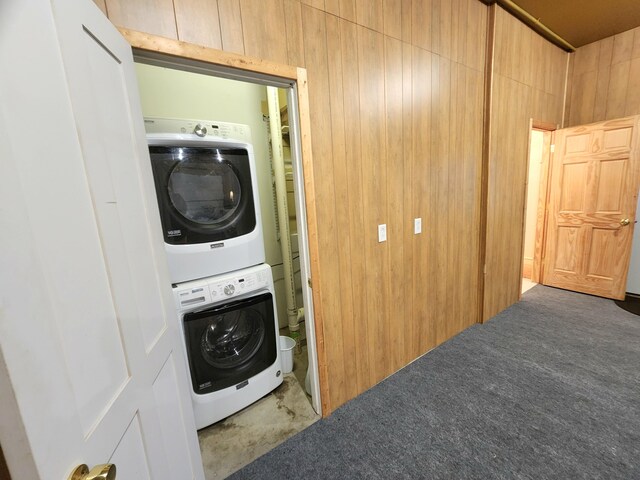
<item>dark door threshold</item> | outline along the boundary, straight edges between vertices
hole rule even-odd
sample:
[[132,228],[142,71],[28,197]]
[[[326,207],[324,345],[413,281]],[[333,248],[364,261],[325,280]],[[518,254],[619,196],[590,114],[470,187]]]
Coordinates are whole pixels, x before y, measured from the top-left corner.
[[636,315],[640,315],[640,296],[632,294],[627,293],[624,300],[614,300],[615,304],[621,308],[627,311]]

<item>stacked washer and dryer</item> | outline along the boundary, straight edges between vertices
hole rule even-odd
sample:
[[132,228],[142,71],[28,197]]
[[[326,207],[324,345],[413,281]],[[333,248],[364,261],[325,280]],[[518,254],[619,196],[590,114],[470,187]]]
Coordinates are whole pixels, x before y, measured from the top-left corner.
[[191,395],[197,428],[201,429],[234,413],[261,398],[282,383],[276,302],[271,267],[265,263],[264,247],[254,154],[249,126],[222,122],[156,118],[144,118],[170,276],[183,336],[184,351],[191,378]]

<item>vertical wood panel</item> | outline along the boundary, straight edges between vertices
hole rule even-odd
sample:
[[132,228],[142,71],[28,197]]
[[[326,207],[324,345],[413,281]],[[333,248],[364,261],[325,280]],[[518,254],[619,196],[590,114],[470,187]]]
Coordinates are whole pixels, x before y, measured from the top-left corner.
[[609,93],[607,97],[606,119],[613,119],[623,117],[625,114],[628,82],[629,84],[630,61],[626,60],[612,65],[610,74],[609,85]]
[[251,56],[286,64],[288,60],[285,21],[283,5],[283,0],[262,0],[258,4],[253,0],[241,0],[240,3],[245,53]]
[[388,37],[384,41],[385,61],[386,139],[386,150],[388,205],[388,227],[389,279],[387,283],[389,290],[389,299],[387,317],[387,323],[389,330],[391,351],[388,374],[406,364],[404,328],[394,328],[392,318],[397,317],[406,322],[410,322],[404,298],[404,293],[407,287],[405,273],[406,265],[404,256],[405,232],[411,225],[411,212],[404,212],[404,185],[405,177],[404,170],[403,133],[404,129],[403,120],[403,56],[402,43],[398,40]]
[[[337,17],[329,15],[326,17],[327,41],[327,51],[332,53],[328,56],[329,85],[328,100],[330,105],[332,138],[333,181],[335,193],[335,201],[333,205],[338,237],[343,245],[351,245],[349,209],[342,207],[350,204],[350,187],[347,169],[345,123],[342,61],[341,20]],[[346,379],[342,396],[348,398],[358,395],[357,369],[358,365],[357,355],[361,353],[359,343],[359,330],[354,317],[350,248],[339,248],[338,259],[340,275],[338,286],[341,293],[342,337],[344,370]]]
[[426,50],[431,50],[431,40],[432,34],[431,30],[432,14],[432,2],[437,0],[423,0],[421,1],[413,1],[411,20],[412,44]]
[[433,304],[435,279],[432,262],[435,257],[430,257],[430,247],[433,236],[427,232],[437,232],[434,227],[430,207],[433,197],[430,178],[431,144],[431,122],[432,54],[420,48],[414,47],[412,54],[412,160],[413,218],[421,217],[423,224],[423,234],[414,237],[413,246],[413,299],[414,319],[411,330],[411,356],[415,358],[425,351],[422,346],[427,344],[428,338],[434,338],[433,318],[436,316]]
[[402,39],[402,6],[403,0],[383,0],[383,26],[384,34],[398,39]]
[[134,2],[126,0],[105,0],[107,10],[110,20],[117,26],[149,33],[173,39],[177,39],[177,33],[172,0],[139,0]]
[[174,0],[174,5],[178,37],[182,41],[198,44],[217,49],[222,49],[222,43],[218,10],[218,0]]
[[318,9],[323,10],[325,9],[325,0],[300,0],[301,3],[308,6]]
[[305,66],[304,59],[304,47],[302,29],[301,4],[296,0],[284,0],[285,21],[287,46],[287,52],[288,64],[303,67]]
[[357,18],[356,5],[358,0],[336,0],[339,1],[339,14],[342,18],[350,21],[355,23]]
[[383,0],[355,0],[356,10],[356,20],[358,24],[379,32],[383,32],[384,28],[384,19]]
[[354,343],[357,371],[355,380],[360,393],[370,387],[369,331],[367,321],[368,297],[365,283],[367,278],[365,252],[363,247],[362,236],[365,231],[363,197],[362,158],[360,144],[360,103],[358,57],[357,44],[357,26],[351,22],[342,20],[341,24],[343,93],[345,122],[345,155],[347,174],[351,204],[348,209],[350,229],[350,241],[349,248],[351,265],[354,319],[358,333]]
[[412,339],[416,336],[415,327],[418,319],[415,313],[415,298],[416,284],[414,274],[416,262],[414,256],[415,245],[420,239],[424,238],[425,234],[414,235],[411,223],[413,219],[420,217],[420,213],[416,210],[414,198],[416,181],[413,168],[414,162],[413,137],[413,46],[403,42],[402,46],[403,62],[403,122],[402,135],[404,183],[403,187],[405,220],[411,222],[404,228],[404,272],[405,278],[403,282],[404,287],[404,298],[406,326],[404,330],[404,363],[406,364],[416,357],[412,348],[413,344]]
[[241,13],[239,0],[218,0],[218,4],[222,45],[223,50],[235,53],[244,54],[245,50],[243,32]]
[[344,402],[345,396],[344,390],[346,378],[343,357],[343,349],[340,280],[339,263],[334,260],[338,258],[340,246],[335,218],[335,194],[333,180],[331,116],[327,96],[329,89],[326,36],[325,15],[318,10],[304,5],[302,11],[305,62],[307,66],[309,91],[310,117],[312,128],[312,144],[314,163],[314,172],[318,225],[319,262],[323,273],[320,282],[324,315],[324,332],[328,375],[330,379],[329,392],[332,408]]
[[365,285],[368,301],[369,355],[371,361],[371,381],[375,384],[388,374],[390,353],[388,347],[389,330],[386,324],[388,301],[388,290],[384,287],[388,277],[388,242],[379,243],[377,236],[377,225],[388,223],[385,148],[384,66],[383,35],[363,27],[358,27],[358,50],[362,163],[364,213],[365,221],[363,235],[363,241],[367,259],[366,268],[367,279]]

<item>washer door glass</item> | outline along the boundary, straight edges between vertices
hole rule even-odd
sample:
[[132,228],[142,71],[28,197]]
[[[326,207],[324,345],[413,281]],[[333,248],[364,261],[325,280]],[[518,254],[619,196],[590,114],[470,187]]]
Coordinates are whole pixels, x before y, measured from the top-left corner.
[[252,309],[243,309],[212,317],[201,338],[201,353],[206,362],[215,368],[229,369],[238,367],[249,361],[256,353],[260,349],[265,337],[264,320],[258,312]]
[[187,219],[201,225],[214,225],[226,222],[235,215],[241,201],[242,191],[240,182],[234,170],[229,163],[212,161],[211,156],[192,155],[176,164],[170,174],[167,187],[170,200],[177,211]]

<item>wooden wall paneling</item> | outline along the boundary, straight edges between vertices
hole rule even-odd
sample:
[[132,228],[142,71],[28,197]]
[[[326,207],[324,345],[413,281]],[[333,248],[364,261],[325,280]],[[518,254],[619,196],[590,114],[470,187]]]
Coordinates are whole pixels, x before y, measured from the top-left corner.
[[[640,113],[640,103],[637,98],[638,68],[634,62],[640,55],[640,27],[639,27],[579,48],[575,52],[573,60],[574,67],[569,78],[569,85],[572,93],[568,104],[567,127]],[[595,92],[589,91],[584,95],[578,91],[587,83],[589,88],[595,74],[596,76]]]
[[[640,113],[640,57],[631,60],[629,75],[629,81],[627,89],[627,93],[625,115],[627,116]],[[640,38],[640,32],[636,34],[636,37]]]
[[[432,217],[431,235],[435,241],[431,255],[436,266],[435,273],[436,282],[435,289],[435,301],[436,311],[440,313],[436,318],[436,332],[435,344],[441,344],[446,339],[446,321],[451,315],[451,296],[448,273],[449,240],[448,236],[450,212],[450,208],[448,195],[450,158],[449,143],[451,120],[451,60],[440,56],[436,56],[433,63],[432,76],[432,89],[433,119],[432,126],[433,136],[431,161],[432,165],[431,188],[433,194],[431,206],[435,211]],[[435,345],[428,344],[423,346],[425,351]]]
[[364,26],[378,32],[382,33],[384,30],[384,15],[383,0],[355,0],[356,10],[356,23],[359,25]]
[[577,49],[574,54],[575,56],[575,65],[574,74],[578,76],[598,69],[600,46],[598,42],[594,42],[594,43],[586,45]]
[[469,227],[471,238],[469,242],[470,252],[467,262],[468,270],[466,277],[465,292],[468,292],[467,301],[467,325],[483,321],[480,315],[481,302],[479,278],[483,271],[480,250],[485,244],[480,242],[481,234],[482,203],[481,198],[482,189],[483,131],[481,127],[483,125],[485,89],[484,80],[484,73],[471,68],[468,72],[467,92],[466,98],[472,100],[473,108],[465,108],[465,127],[464,172],[464,196],[463,202],[467,212],[472,212],[464,218]]
[[96,5],[100,8],[105,15],[107,15],[107,10],[105,2],[105,0],[93,0]]
[[105,2],[110,21],[117,26],[170,38],[177,39],[177,34],[176,25],[172,0],[139,0],[134,2],[126,0],[106,0]]
[[348,182],[350,203],[348,210],[350,230],[350,239],[349,250],[350,254],[354,319],[358,336],[354,341],[354,348],[356,355],[357,374],[355,379],[359,392],[363,392],[372,385],[370,375],[372,361],[369,357],[369,333],[367,320],[368,312],[368,298],[365,282],[367,277],[365,252],[362,236],[365,231],[364,214],[362,158],[360,143],[360,102],[358,49],[353,47],[357,44],[357,26],[352,22],[341,20],[342,77],[345,141],[346,181]]
[[257,3],[253,0],[240,0],[243,33],[245,52],[248,55],[277,62],[286,64],[288,60],[286,28],[283,4],[283,0],[262,0]]
[[465,55],[468,17],[468,0],[453,0],[451,8],[452,12],[451,19],[451,59],[455,62],[465,64]]
[[[626,106],[627,89],[629,82],[629,76],[631,63],[630,60],[626,60],[612,65],[609,82],[609,91],[607,96],[606,119],[613,119],[625,116]],[[615,42],[614,44],[614,56],[615,54]],[[630,52],[630,48],[627,50]]]
[[318,10],[304,5],[302,11],[304,46],[308,77],[310,120],[313,127],[312,142],[317,213],[319,257],[318,261],[322,270],[321,285],[324,321],[324,338],[327,362],[327,370],[330,381],[329,392],[329,403],[332,409],[346,402],[345,389],[346,378],[343,359],[342,319],[339,263],[335,261],[339,254],[340,245],[337,230],[335,215],[335,195],[333,178],[331,117],[327,93],[329,89],[326,36],[325,15]]
[[410,266],[405,263],[405,231],[410,230],[412,221],[411,211],[404,211],[404,193],[405,177],[404,170],[403,133],[404,129],[403,120],[403,48],[400,40],[385,36],[384,42],[385,64],[385,90],[386,126],[385,131],[388,203],[388,254],[389,274],[387,282],[389,293],[389,300],[387,318],[391,345],[389,373],[397,370],[407,363],[405,351],[405,334],[407,324],[410,320],[404,295],[407,288],[405,272]]
[[611,70],[608,68],[601,68],[596,73],[596,83],[593,110],[590,120],[596,118],[605,118],[607,109],[607,98],[610,80]]
[[493,120],[493,113],[495,84],[496,60],[498,52],[496,48],[496,28],[498,7],[495,3],[487,8],[486,26],[485,53],[484,57],[485,63],[482,75],[483,81],[481,117],[482,121],[481,142],[481,156],[479,170],[479,208],[478,239],[479,243],[478,260],[477,291],[478,295],[477,316],[479,322],[483,322],[487,319],[486,312],[487,298],[490,293],[486,286],[490,273],[487,268],[491,245],[489,241],[488,225],[492,219],[489,207],[489,185],[491,170],[493,163],[492,157],[493,153],[492,133],[495,128]]
[[412,22],[411,27],[411,43],[415,46],[431,51],[431,39],[432,35],[431,31],[432,17],[432,2],[438,0],[414,0],[412,4],[412,13],[411,18]]
[[341,293],[341,302],[340,306],[342,350],[341,356],[343,360],[345,380],[342,394],[345,399],[354,397],[360,392],[358,388],[357,355],[362,353],[359,344],[362,339],[357,318],[365,318],[360,315],[356,316],[354,310],[350,247],[351,243],[350,218],[349,212],[351,203],[350,186],[347,169],[344,100],[343,84],[342,57],[341,20],[337,17],[325,14],[326,24],[327,52],[331,52],[327,57],[329,87],[326,100],[329,104],[331,117],[332,165],[335,200],[331,206],[327,206],[335,217],[337,237],[341,245],[336,260],[339,266],[339,289]]
[[302,28],[302,24],[301,5],[298,0],[284,0],[285,31],[287,44],[287,54],[288,64],[301,67],[305,67],[304,56],[304,48]]
[[629,30],[613,36],[613,48],[611,60],[611,64],[614,65],[631,60],[631,57],[634,44],[634,30]]
[[427,350],[421,347],[434,339],[433,318],[435,313],[434,302],[435,270],[432,266],[433,257],[429,256],[433,236],[431,232],[435,231],[430,208],[433,196],[430,176],[431,146],[431,122],[432,54],[420,48],[412,47],[412,161],[413,217],[422,217],[423,234],[413,237],[413,311],[414,319],[410,342],[411,357],[416,358]]
[[412,9],[413,0],[402,0],[401,11],[402,36],[401,38],[403,42],[407,43],[411,43],[412,39],[412,18],[413,14]]
[[402,8],[403,0],[383,0],[383,11],[382,15],[383,21],[383,30],[385,35],[398,39],[403,39],[402,32],[403,25],[402,16],[403,12]]
[[226,51],[240,54],[244,54],[245,50],[241,12],[239,0],[218,0],[218,5],[222,43],[222,48]]
[[[340,8],[341,0],[325,0],[324,10],[328,13],[329,13],[338,17],[342,17],[341,13],[340,12]],[[295,0],[298,1],[300,0]]]
[[[464,137],[464,115],[463,106],[466,100],[466,68],[459,63],[451,62],[451,86],[449,152],[448,171],[448,209],[446,213],[448,254],[447,258],[448,294],[448,303],[450,303],[450,316],[446,324],[445,335],[453,336],[462,330],[464,293],[462,271],[466,262],[465,258],[468,253],[468,244],[463,240],[467,238],[469,226],[463,222],[467,213],[463,203],[462,180],[464,176],[462,168]],[[466,251],[462,250],[463,244]]]
[[387,165],[385,159],[385,128],[384,81],[384,58],[383,35],[366,28],[358,26],[358,53],[360,96],[361,137],[364,211],[365,217],[363,239],[367,262],[365,284],[368,298],[369,356],[371,360],[372,385],[383,379],[389,372],[389,340],[388,309],[388,290],[384,287],[388,277],[388,242],[379,243],[377,236],[377,224],[388,224],[387,197]]
[[300,0],[301,3],[308,6],[324,11],[325,9],[325,0]]
[[591,71],[579,76],[573,80],[571,101],[570,125],[584,124],[592,122],[595,105],[595,99],[597,83],[597,71]]
[[356,23],[357,19],[357,4],[358,0],[327,0],[327,2],[332,1],[339,1],[339,16],[344,19]]
[[489,24],[489,7],[480,2],[469,0],[469,22],[470,26],[468,31],[467,42],[467,60],[466,64],[479,71],[484,72],[487,53],[486,49],[487,39],[489,32],[488,26]]
[[222,50],[222,42],[217,0],[173,0],[178,37],[179,40]]
[[449,59],[451,58],[451,33],[452,21],[451,0],[431,0],[432,9],[431,24],[431,51]]
[[417,355],[413,349],[413,340],[417,335],[417,317],[414,310],[416,283],[414,279],[415,264],[414,253],[417,243],[425,238],[425,225],[423,217],[423,234],[413,235],[413,219],[420,217],[421,213],[417,211],[414,198],[415,188],[413,138],[413,105],[414,101],[413,94],[413,48],[410,44],[402,42],[403,71],[402,76],[403,89],[402,126],[402,142],[403,154],[402,158],[404,178],[403,192],[404,196],[404,204],[403,209],[405,218],[408,222],[404,229],[404,247],[403,251],[404,269],[404,300],[405,322],[403,343],[404,349],[404,364],[412,361]]

